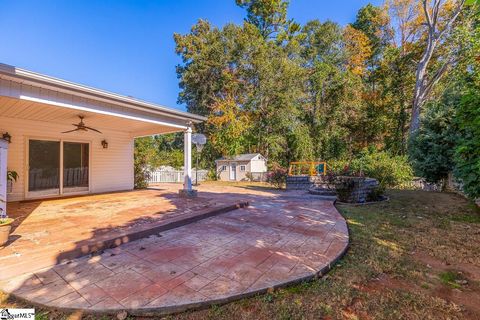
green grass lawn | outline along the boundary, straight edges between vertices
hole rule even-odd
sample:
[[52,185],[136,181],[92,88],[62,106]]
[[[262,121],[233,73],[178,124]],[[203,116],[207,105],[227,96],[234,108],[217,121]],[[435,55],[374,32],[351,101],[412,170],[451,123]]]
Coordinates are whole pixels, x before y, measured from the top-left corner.
[[[337,207],[348,221],[351,234],[351,242],[349,250],[343,259],[325,276],[317,280],[281,289],[272,293],[242,300],[229,304],[167,317],[169,319],[480,319],[480,216],[480,211],[471,203],[456,194],[413,191],[395,191],[389,191],[390,201],[366,206],[341,205]],[[52,310],[42,310],[40,319],[79,318],[80,314],[71,315],[59,313]],[[2,305],[23,304],[10,300],[4,294]]]

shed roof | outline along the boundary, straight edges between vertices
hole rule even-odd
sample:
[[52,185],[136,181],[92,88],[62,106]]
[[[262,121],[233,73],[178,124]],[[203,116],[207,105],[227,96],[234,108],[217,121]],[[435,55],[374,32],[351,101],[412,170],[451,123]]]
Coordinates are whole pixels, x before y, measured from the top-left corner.
[[223,157],[216,160],[217,161],[249,161],[259,155],[263,157],[260,153],[250,153],[248,154],[242,154],[234,156],[228,157]]

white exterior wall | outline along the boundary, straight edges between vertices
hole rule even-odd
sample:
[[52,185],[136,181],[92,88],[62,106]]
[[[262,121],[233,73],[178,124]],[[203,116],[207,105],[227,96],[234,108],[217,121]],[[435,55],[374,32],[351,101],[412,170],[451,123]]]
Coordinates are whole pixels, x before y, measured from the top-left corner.
[[260,173],[267,172],[267,167],[266,160],[260,159],[258,160],[252,160],[250,163],[250,172]]
[[[129,133],[98,128],[103,134],[90,132],[62,134],[62,131],[71,130],[72,126],[68,124],[62,125],[47,122],[0,117],[0,132],[8,131],[12,138],[12,142],[9,146],[8,160],[7,164],[8,170],[15,170],[19,175],[19,179],[13,185],[12,193],[8,195],[8,201],[17,201],[25,199],[27,171],[27,138],[42,138],[56,140],[61,139],[65,141],[90,142],[90,193],[94,193],[134,189],[133,139]],[[104,138],[108,143],[108,149],[103,149],[101,142]]]

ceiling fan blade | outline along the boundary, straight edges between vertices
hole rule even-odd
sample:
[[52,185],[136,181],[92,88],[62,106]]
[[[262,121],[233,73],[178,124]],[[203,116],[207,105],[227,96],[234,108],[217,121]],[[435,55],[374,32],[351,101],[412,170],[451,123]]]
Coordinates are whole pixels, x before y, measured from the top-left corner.
[[80,130],[77,128],[78,129],[68,130],[70,131],[60,132],[63,133],[68,133]]
[[100,133],[102,133],[102,132],[96,129],[86,126],[83,127],[93,131]]

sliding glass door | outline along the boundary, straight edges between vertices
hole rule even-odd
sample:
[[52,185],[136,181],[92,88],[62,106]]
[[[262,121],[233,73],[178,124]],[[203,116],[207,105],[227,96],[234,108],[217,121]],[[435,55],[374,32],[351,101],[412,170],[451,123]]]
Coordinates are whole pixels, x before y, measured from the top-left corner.
[[33,197],[38,196],[59,195],[60,191],[60,141],[34,140],[29,140],[29,164],[28,187],[29,196]]
[[43,140],[35,140],[33,139],[28,141],[28,192],[27,197],[32,198],[46,196],[52,196],[80,192],[87,192],[89,189],[89,143]]
[[63,142],[63,192],[66,193],[71,192],[88,191],[89,181],[89,143]]

